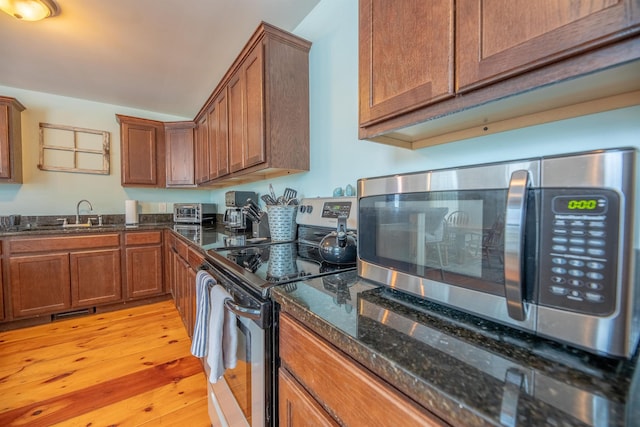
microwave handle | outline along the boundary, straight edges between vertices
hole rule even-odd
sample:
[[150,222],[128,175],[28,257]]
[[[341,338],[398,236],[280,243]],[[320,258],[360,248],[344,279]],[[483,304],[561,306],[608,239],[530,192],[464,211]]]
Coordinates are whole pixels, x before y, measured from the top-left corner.
[[517,170],[512,173],[510,180],[506,204],[506,216],[504,226],[504,259],[505,293],[507,304],[507,310],[509,317],[519,321],[525,320],[526,316],[523,296],[524,292],[524,286],[522,266],[523,262],[523,250],[526,210],[527,190],[529,183],[529,175],[527,170]]

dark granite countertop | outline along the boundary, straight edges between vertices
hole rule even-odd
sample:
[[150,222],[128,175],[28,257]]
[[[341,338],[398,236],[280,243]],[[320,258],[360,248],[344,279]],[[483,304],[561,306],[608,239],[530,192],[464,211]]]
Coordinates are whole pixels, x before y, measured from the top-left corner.
[[[135,226],[127,226],[124,222],[124,215],[103,215],[103,225],[81,226],[71,226],[63,227],[58,218],[65,218],[65,216],[22,216],[20,224],[8,227],[0,228],[0,237],[27,236],[36,234],[43,235],[90,233],[100,233],[111,232],[162,229],[173,226],[172,215],[166,214],[145,214],[140,216],[140,223]],[[87,224],[87,215],[80,215],[80,224]],[[67,217],[68,223],[74,223],[76,218]]]
[[275,287],[271,294],[282,310],[288,312],[314,331],[417,402],[430,410],[452,425],[461,426],[640,426],[640,374],[636,368],[638,355],[631,362],[599,357],[425,301],[360,279],[355,272],[341,273],[341,278],[319,278],[296,283],[295,288]]

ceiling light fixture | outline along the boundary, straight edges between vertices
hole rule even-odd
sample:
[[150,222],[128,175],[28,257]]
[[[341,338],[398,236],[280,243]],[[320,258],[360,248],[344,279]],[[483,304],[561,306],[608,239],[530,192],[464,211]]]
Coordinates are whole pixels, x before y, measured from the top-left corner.
[[55,16],[59,14],[60,10],[54,0],[0,0],[0,9],[1,9],[8,14],[20,20],[29,21],[36,21]]

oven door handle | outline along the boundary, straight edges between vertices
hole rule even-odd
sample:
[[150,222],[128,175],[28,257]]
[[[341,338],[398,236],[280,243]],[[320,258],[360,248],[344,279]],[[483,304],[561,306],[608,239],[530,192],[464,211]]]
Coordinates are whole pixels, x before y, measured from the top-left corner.
[[519,321],[525,320],[526,315],[523,297],[524,292],[523,273],[523,248],[526,213],[527,190],[529,182],[529,174],[527,170],[517,170],[512,173],[509,185],[506,204],[506,216],[504,226],[504,259],[505,293],[507,304],[507,310],[509,317]]
[[225,308],[240,317],[247,318],[258,321],[262,320],[262,313],[260,309],[256,309],[243,306],[236,303],[231,299],[227,299],[224,303]]

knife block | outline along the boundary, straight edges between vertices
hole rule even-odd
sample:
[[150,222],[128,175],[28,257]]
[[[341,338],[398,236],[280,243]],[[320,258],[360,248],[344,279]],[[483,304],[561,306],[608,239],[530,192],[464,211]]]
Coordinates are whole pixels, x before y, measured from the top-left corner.
[[270,238],[270,232],[269,225],[268,216],[266,212],[261,212],[260,221],[252,221],[252,238]]

